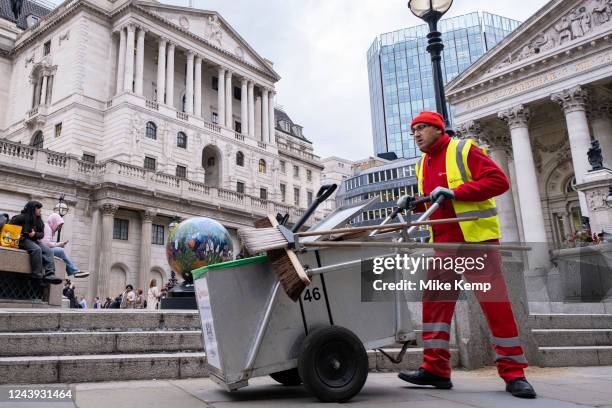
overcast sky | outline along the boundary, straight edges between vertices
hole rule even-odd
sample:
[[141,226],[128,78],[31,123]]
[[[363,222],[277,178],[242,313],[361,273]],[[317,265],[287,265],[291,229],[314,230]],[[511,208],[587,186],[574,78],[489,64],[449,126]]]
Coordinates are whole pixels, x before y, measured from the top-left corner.
[[[282,79],[276,84],[277,101],[295,122],[303,126],[305,136],[313,141],[316,154],[325,157],[333,155],[355,160],[371,155],[373,150],[366,56],[366,52],[378,34],[420,24],[421,20],[412,15],[405,0],[193,0],[195,8],[218,11],[260,55],[271,60]],[[474,11],[484,11],[523,21],[547,3],[547,0],[456,0],[446,16],[455,16]],[[188,6],[188,0],[163,0],[164,3]]]

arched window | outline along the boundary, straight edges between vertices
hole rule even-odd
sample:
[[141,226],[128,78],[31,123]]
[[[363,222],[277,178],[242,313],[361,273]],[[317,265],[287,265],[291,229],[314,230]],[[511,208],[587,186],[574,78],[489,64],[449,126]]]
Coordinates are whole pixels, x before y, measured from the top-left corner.
[[258,171],[261,173],[266,173],[266,163],[264,159],[260,159],[258,167]]
[[34,135],[31,142],[31,146],[41,149],[43,148],[44,140],[43,133],[39,129]]
[[157,127],[155,123],[151,121],[148,121],[146,125],[146,137],[151,139],[156,140]]
[[177,147],[184,148],[186,149],[187,147],[187,135],[183,132],[178,132],[177,137]]
[[236,154],[236,165],[240,166],[244,166],[244,154],[240,151],[239,150]]
[[215,157],[209,157],[207,161],[207,166],[210,167],[215,166]]

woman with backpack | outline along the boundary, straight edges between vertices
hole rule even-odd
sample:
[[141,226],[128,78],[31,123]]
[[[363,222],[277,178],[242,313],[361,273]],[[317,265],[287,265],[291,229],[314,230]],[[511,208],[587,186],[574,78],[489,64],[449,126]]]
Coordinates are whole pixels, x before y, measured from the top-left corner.
[[18,247],[27,251],[30,257],[32,277],[40,286],[47,286],[48,283],[55,284],[61,284],[63,280],[55,275],[55,269],[54,258],[52,250],[40,242],[44,236],[44,224],[41,217],[42,209],[43,205],[37,201],[29,201],[25,206],[21,213],[15,216],[11,219],[10,224],[17,225],[22,227],[22,232]]

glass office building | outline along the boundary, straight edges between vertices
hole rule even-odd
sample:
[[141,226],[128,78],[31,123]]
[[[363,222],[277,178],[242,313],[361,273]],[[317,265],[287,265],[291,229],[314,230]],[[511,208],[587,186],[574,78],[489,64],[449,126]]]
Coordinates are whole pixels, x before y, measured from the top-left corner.
[[[410,133],[410,123],[413,117],[423,110],[435,110],[435,101],[430,54],[426,51],[428,28],[426,24],[383,34],[375,39],[367,54],[372,124],[375,154],[394,152],[399,157],[411,158],[421,155]],[[442,71],[445,83],[451,80],[479,58],[518,26],[520,22],[488,13],[473,13],[441,20],[438,25],[444,44],[442,60]]]

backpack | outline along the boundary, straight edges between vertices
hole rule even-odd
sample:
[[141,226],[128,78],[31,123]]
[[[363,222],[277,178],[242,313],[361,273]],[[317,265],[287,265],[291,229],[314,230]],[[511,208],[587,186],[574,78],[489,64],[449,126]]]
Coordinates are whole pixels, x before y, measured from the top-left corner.
[[6,213],[0,213],[0,231],[4,225],[8,222],[10,218],[8,214]]

